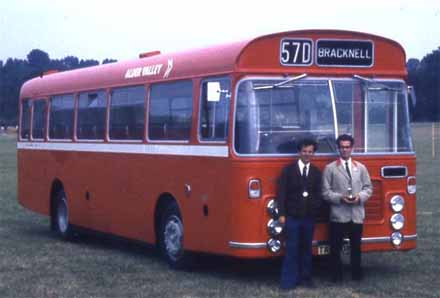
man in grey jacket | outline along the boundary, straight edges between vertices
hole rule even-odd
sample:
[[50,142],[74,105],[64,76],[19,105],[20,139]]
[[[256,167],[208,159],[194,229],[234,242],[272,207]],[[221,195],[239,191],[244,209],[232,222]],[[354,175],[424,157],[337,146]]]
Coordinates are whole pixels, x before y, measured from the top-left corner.
[[322,178],[323,198],[330,203],[330,224],[331,268],[336,271],[332,273],[332,278],[334,282],[342,282],[342,264],[340,256],[343,238],[347,234],[350,241],[350,261],[351,265],[352,279],[358,281],[362,279],[361,259],[361,240],[365,213],[364,204],[372,194],[372,186],[369,174],[365,166],[359,162],[352,160],[351,156],[354,143],[354,139],[349,135],[344,134],[338,137],[337,142],[340,158],[326,166]]

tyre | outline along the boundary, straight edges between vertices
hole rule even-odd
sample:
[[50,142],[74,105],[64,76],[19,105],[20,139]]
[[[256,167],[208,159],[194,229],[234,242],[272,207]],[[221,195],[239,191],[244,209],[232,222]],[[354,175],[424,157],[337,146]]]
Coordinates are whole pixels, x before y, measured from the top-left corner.
[[165,209],[162,214],[159,235],[159,247],[162,255],[173,269],[183,269],[189,266],[191,262],[191,257],[189,253],[185,251],[183,247],[184,231],[183,221],[176,203],[172,201]]
[[55,200],[53,216],[54,218],[52,219],[53,225],[55,231],[61,238],[65,239],[69,239],[73,236],[72,228],[69,222],[69,211],[68,207],[67,198],[64,191],[60,190],[57,194]]

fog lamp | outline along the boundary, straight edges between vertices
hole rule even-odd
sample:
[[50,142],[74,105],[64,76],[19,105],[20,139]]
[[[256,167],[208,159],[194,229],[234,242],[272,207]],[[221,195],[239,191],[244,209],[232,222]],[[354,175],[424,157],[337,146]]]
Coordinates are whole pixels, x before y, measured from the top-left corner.
[[281,249],[281,241],[276,239],[275,239],[272,238],[267,241],[267,247],[270,252],[274,253],[278,253]]
[[401,212],[404,207],[404,199],[403,197],[399,195],[396,195],[391,198],[390,203],[392,210],[396,212]]
[[268,214],[273,218],[277,218],[279,214],[279,211],[277,205],[277,201],[276,203],[275,199],[270,199],[267,204],[266,207]]
[[395,214],[391,217],[390,221],[392,226],[395,230],[399,230],[403,228],[404,224],[404,217],[400,214]]
[[391,241],[393,245],[398,246],[402,243],[403,239],[403,237],[401,233],[399,232],[395,232],[391,234]]
[[267,225],[268,234],[271,236],[276,236],[280,234],[281,234],[282,230],[283,230],[283,226],[280,224],[278,220],[270,219]]

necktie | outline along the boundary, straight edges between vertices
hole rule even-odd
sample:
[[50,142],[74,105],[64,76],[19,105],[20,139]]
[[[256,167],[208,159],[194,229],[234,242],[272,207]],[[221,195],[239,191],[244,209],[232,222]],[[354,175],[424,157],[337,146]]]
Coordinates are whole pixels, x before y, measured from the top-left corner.
[[303,168],[303,172],[302,175],[303,179],[306,179],[307,177],[307,168],[306,164]]
[[350,179],[351,181],[352,178],[348,163],[346,160],[345,164],[345,168]]
[[302,175],[302,188],[303,192],[302,194],[303,198],[304,198],[308,197],[307,186],[307,167],[308,166],[304,165]]

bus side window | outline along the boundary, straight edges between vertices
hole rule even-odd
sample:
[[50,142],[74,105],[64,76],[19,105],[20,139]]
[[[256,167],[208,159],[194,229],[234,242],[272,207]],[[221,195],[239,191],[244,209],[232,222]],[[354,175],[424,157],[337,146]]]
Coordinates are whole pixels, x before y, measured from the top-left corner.
[[112,90],[110,101],[110,109],[109,132],[110,139],[119,140],[142,140],[144,133],[144,105],[145,91],[144,86],[136,86],[132,87],[120,88]]
[[200,109],[199,132],[200,141],[224,141],[227,139],[228,129],[229,101],[230,103],[230,80],[226,78],[217,78],[215,79],[209,79],[202,82],[201,92]]
[[33,101],[32,118],[32,134],[31,132],[32,139],[40,140],[44,139],[45,123],[46,123],[45,118],[46,120],[46,101],[42,99],[38,99],[40,100],[35,100]]
[[22,101],[21,108],[21,113],[20,134],[20,138],[23,139],[29,139],[30,127],[30,121],[31,101],[28,99],[26,99]]
[[150,88],[148,126],[148,138],[151,140],[189,140],[191,128],[192,117],[192,81],[177,81],[177,82],[153,84]]
[[106,105],[106,99],[104,91],[93,92],[88,92],[80,93],[79,98],[78,104],[77,129],[77,135],[78,139],[95,140],[103,140],[104,138],[105,127]]
[[49,127],[49,139],[64,139],[69,140],[72,138],[73,132],[74,105],[74,97],[71,93],[70,95],[61,95],[50,97]]

